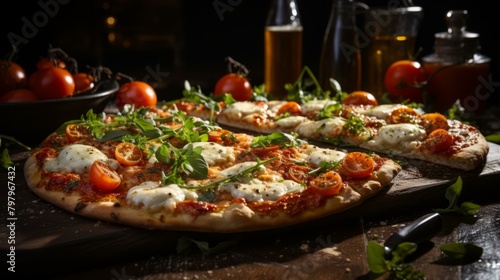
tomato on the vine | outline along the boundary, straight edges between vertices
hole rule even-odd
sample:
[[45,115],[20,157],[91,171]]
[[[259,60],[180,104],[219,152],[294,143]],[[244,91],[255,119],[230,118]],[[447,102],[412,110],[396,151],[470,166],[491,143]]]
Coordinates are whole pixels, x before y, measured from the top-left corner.
[[34,92],[40,100],[64,98],[73,95],[75,89],[75,85],[73,77],[71,73],[67,70],[63,68],[43,64],[43,66],[39,66],[39,69],[32,74],[29,78],[29,88],[34,91]]
[[132,105],[136,108],[156,106],[157,102],[157,95],[154,89],[148,84],[144,82],[140,81],[134,81],[125,83],[121,86],[116,94],[116,102],[117,106],[121,111],[126,104]]
[[11,61],[0,61],[0,94],[16,89],[21,88],[27,87],[28,78],[25,71],[23,67],[16,63]]
[[80,73],[73,74],[73,77],[75,85],[75,93],[79,93],[88,90],[92,89],[94,86],[94,80],[93,76],[87,73],[80,72]]
[[37,98],[34,92],[28,89],[27,89],[19,88],[21,89],[16,89],[9,91],[5,93],[0,96],[0,102],[24,102],[37,101]]
[[342,100],[342,104],[347,105],[368,105],[377,106],[378,102],[374,95],[368,92],[364,91],[354,91],[350,93]]
[[234,99],[238,101],[247,101],[251,99],[253,95],[253,89],[251,84],[247,78],[243,75],[234,73],[230,73],[221,77],[217,82],[215,86],[214,93],[216,96],[221,95],[227,93],[231,94]]
[[420,63],[412,60],[399,60],[390,65],[385,74],[384,81],[385,86],[389,94],[397,98],[402,99],[400,101],[407,99],[414,102],[423,102],[423,90],[422,88],[427,79],[427,75]]

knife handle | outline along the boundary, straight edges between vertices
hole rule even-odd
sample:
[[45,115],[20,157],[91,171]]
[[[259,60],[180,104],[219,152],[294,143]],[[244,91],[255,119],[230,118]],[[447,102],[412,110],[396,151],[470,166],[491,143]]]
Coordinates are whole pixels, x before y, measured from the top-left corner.
[[439,213],[430,213],[432,214],[427,214],[419,218],[413,222],[389,237],[384,244],[385,247],[391,251],[395,249],[399,244],[404,242],[421,243],[429,240],[437,234],[441,229],[442,225],[442,221],[441,217]]

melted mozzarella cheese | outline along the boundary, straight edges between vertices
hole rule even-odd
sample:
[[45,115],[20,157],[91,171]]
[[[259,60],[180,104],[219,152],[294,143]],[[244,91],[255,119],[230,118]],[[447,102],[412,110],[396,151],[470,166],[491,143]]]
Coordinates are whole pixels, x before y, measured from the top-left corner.
[[345,123],[343,119],[339,117],[329,118],[323,119],[319,121],[313,121],[303,122],[297,126],[295,131],[300,135],[304,137],[311,138],[315,138],[319,137],[324,138],[333,138],[339,136]]
[[421,140],[425,139],[426,135],[425,130],[415,125],[407,123],[400,124],[393,124],[384,126],[380,128],[376,137],[380,139],[384,142],[392,146],[397,145],[402,142],[410,142],[416,140]]
[[67,146],[61,150],[57,158],[47,160],[44,164],[43,169],[50,172],[71,173],[71,172],[83,174],[89,171],[90,167],[96,160],[102,160],[107,162],[108,158],[106,155],[96,148],[88,145],[77,144],[73,144]]
[[193,148],[202,146],[203,150],[201,154],[209,166],[220,164],[226,162],[234,161],[235,157],[234,148],[232,147],[226,147],[216,143],[212,142],[192,142]]
[[275,122],[278,127],[285,128],[292,128],[297,126],[301,123],[307,121],[307,118],[302,116],[289,116],[291,117],[286,117],[278,120],[276,121]]
[[365,110],[360,111],[359,113],[369,116],[371,116],[375,117],[379,119],[386,119],[395,109],[406,107],[405,105],[401,104],[382,104],[380,105],[371,107]]
[[305,158],[305,160],[318,166],[319,166],[321,162],[337,162],[341,160],[345,157],[346,153],[340,151],[329,149],[315,148],[317,149],[312,150],[309,155]]
[[225,113],[228,114],[229,119],[238,119],[244,116],[257,113],[262,113],[268,108],[266,107],[260,106],[252,102],[246,101],[242,101],[244,102],[237,102],[230,105],[225,109]]
[[303,115],[307,115],[309,113],[313,113],[322,110],[323,108],[332,104],[336,104],[337,102],[333,100],[323,99],[325,100],[312,100],[305,103],[301,105],[301,112]]
[[291,180],[283,180],[275,182],[265,182],[255,178],[242,182],[230,182],[219,185],[220,190],[229,192],[234,198],[244,198],[248,202],[271,200],[276,200],[288,193],[300,191],[303,189],[300,184]]
[[[222,179],[241,173],[250,168],[252,168],[256,166],[257,164],[257,162],[244,162],[242,163],[236,164],[233,166],[223,170],[222,171],[218,173],[218,177],[220,177]],[[263,167],[261,166],[261,168],[265,168]]]
[[164,208],[172,210],[178,202],[184,201],[186,198],[191,199],[197,199],[197,195],[195,192],[180,188],[177,184],[162,185],[160,182],[150,181],[146,181],[130,189],[127,194],[127,199],[132,206],[143,207],[148,210],[153,211],[158,211]]
[[412,124],[405,123],[401,124],[395,124],[387,125],[379,129],[378,134],[371,140],[359,146],[363,148],[383,151],[392,154],[397,155],[416,151],[420,141],[425,139],[427,134],[425,130],[418,126]]

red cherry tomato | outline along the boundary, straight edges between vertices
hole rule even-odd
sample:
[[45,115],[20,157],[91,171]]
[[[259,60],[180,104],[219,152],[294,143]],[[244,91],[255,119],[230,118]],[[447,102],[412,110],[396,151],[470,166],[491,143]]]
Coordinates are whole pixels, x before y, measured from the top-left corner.
[[157,102],[157,95],[154,89],[148,84],[144,82],[140,81],[133,81],[124,84],[120,87],[116,95],[116,102],[118,109],[122,110],[125,104],[129,104],[134,106],[135,108],[156,106]]
[[117,173],[105,162],[100,160],[96,160],[91,166],[89,172],[89,177],[92,184],[97,188],[103,191],[111,191],[117,188],[121,184],[121,179]]
[[355,91],[350,93],[342,100],[342,104],[347,105],[368,105],[377,106],[378,102],[374,95],[368,92],[364,91]]
[[401,60],[392,64],[385,73],[384,83],[387,90],[393,97],[398,98],[402,101],[407,99],[414,102],[423,102],[423,92],[421,88],[426,81],[427,75],[419,62],[410,60]]
[[352,178],[357,179],[361,179],[370,176],[373,171],[375,166],[375,162],[372,157],[365,153],[359,152],[351,152],[344,157],[342,161],[342,166],[343,170],[347,172]]
[[70,124],[66,126],[65,132],[67,139],[71,142],[75,142],[84,139],[88,139],[92,137],[91,133],[88,128],[80,124]]
[[94,86],[93,80],[94,80],[92,76],[86,73],[78,73],[73,75],[73,77],[75,85],[75,93],[79,93],[88,90],[92,89]]
[[57,67],[45,67],[34,72],[29,78],[29,88],[34,91],[34,92],[40,100],[55,99],[67,97],[73,94],[75,89],[75,85],[73,77],[71,73],[67,70],[63,68]]
[[328,197],[336,195],[340,192],[343,186],[343,182],[341,176],[337,172],[333,171],[329,171],[321,174],[312,180],[309,184],[309,188],[314,191]]
[[425,150],[432,154],[441,151],[448,149],[449,147],[453,145],[454,141],[453,136],[448,133],[445,129],[440,129],[440,128],[431,132],[427,137],[422,143],[420,147],[421,150]]
[[232,95],[235,100],[240,101],[247,101],[251,99],[253,95],[253,90],[252,86],[249,81],[245,76],[239,74],[233,73],[229,73],[220,78],[217,82],[215,86],[214,93],[216,95],[222,95],[228,93]]
[[28,89],[15,89],[8,92],[7,92],[0,96],[0,102],[26,102],[34,101],[38,100],[34,92]]
[[120,142],[115,149],[115,158],[122,164],[127,166],[136,165],[142,160],[143,156],[142,150],[136,145],[132,143],[128,142]]
[[27,83],[28,79],[25,70],[19,64],[9,61],[0,61],[0,94],[5,93],[14,89],[27,87]]
[[276,114],[278,116],[283,114],[288,113],[291,115],[301,115],[301,107],[297,102],[293,101],[289,101],[285,103],[279,108],[279,109]]

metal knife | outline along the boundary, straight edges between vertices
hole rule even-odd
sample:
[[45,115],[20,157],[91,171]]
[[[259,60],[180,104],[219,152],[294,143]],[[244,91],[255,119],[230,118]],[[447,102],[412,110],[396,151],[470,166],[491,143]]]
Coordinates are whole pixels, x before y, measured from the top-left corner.
[[392,251],[396,249],[399,244],[404,242],[421,243],[428,241],[438,233],[441,229],[442,225],[442,221],[441,217],[439,213],[430,213],[432,214],[427,214],[419,218],[410,224],[393,234],[385,241],[384,246],[386,256],[391,256]]

